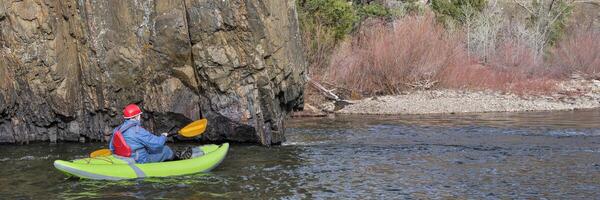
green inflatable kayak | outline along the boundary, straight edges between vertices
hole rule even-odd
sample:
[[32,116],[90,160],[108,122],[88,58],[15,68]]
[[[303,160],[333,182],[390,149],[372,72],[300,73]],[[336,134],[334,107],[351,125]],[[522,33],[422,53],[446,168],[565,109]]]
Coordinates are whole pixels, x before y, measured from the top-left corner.
[[184,175],[201,172],[207,172],[218,166],[224,160],[229,148],[228,142],[221,145],[213,145],[215,144],[201,146],[194,148],[192,158],[186,160],[172,161],[154,163],[136,164],[133,159],[113,155],[100,157],[79,159],[70,161],[57,160],[53,163],[56,168],[69,176],[74,176],[86,179],[111,180],[117,180],[150,177],[162,177]]

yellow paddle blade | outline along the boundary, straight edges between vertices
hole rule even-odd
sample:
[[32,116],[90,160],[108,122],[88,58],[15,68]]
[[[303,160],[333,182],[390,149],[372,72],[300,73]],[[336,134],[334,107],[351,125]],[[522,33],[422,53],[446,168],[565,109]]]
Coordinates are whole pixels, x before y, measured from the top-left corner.
[[204,118],[193,122],[183,128],[178,131],[179,134],[185,137],[193,137],[201,134],[205,131],[207,124],[207,119]]
[[90,156],[91,158],[95,157],[106,156],[110,156],[112,154],[110,150],[108,149],[99,149],[101,150],[97,150],[91,153]]

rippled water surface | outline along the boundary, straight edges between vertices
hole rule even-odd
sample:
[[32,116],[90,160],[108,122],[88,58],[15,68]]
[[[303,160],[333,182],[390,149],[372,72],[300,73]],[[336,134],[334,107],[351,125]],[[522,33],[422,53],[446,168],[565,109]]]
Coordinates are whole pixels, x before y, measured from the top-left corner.
[[148,198],[226,199],[230,198],[287,199],[312,198],[320,199],[361,198],[376,199],[441,199],[452,198],[491,199],[534,198],[563,199],[591,199],[600,197],[600,111],[577,111],[571,112],[537,113],[508,113],[460,115],[436,115],[389,117],[351,117],[290,119],[287,134],[288,141],[281,146],[268,148],[245,145],[233,145],[225,161],[211,173],[169,178],[157,178],[114,182],[68,179],[52,167],[53,160],[81,158],[84,154],[104,146],[102,144],[37,144],[25,146],[0,145],[0,199],[29,198],[35,199],[62,198],[66,199],[119,197]]

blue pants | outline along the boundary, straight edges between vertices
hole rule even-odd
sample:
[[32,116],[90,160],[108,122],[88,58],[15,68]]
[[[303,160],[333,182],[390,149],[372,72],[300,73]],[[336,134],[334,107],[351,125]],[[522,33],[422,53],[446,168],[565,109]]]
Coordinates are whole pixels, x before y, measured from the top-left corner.
[[144,163],[161,162],[168,160],[172,160],[174,158],[174,154],[172,150],[166,145],[164,146],[163,146],[162,150],[158,152],[152,152],[151,154],[149,151],[145,160],[146,162]]

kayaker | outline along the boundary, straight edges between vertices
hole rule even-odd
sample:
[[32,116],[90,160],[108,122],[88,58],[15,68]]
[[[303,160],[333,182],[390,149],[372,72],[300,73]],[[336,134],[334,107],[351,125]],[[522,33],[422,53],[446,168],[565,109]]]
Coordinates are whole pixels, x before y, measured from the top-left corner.
[[141,120],[142,110],[135,104],[130,104],[125,107],[123,111],[123,116],[126,120],[121,125],[114,129],[109,144],[109,148],[113,154],[125,157],[131,157],[138,163],[145,163],[160,162],[170,160],[177,160],[190,158],[192,153],[190,148],[187,149],[179,153],[175,153],[165,144],[167,139],[168,133],[163,133],[159,136],[157,136],[148,131],[141,126]]

